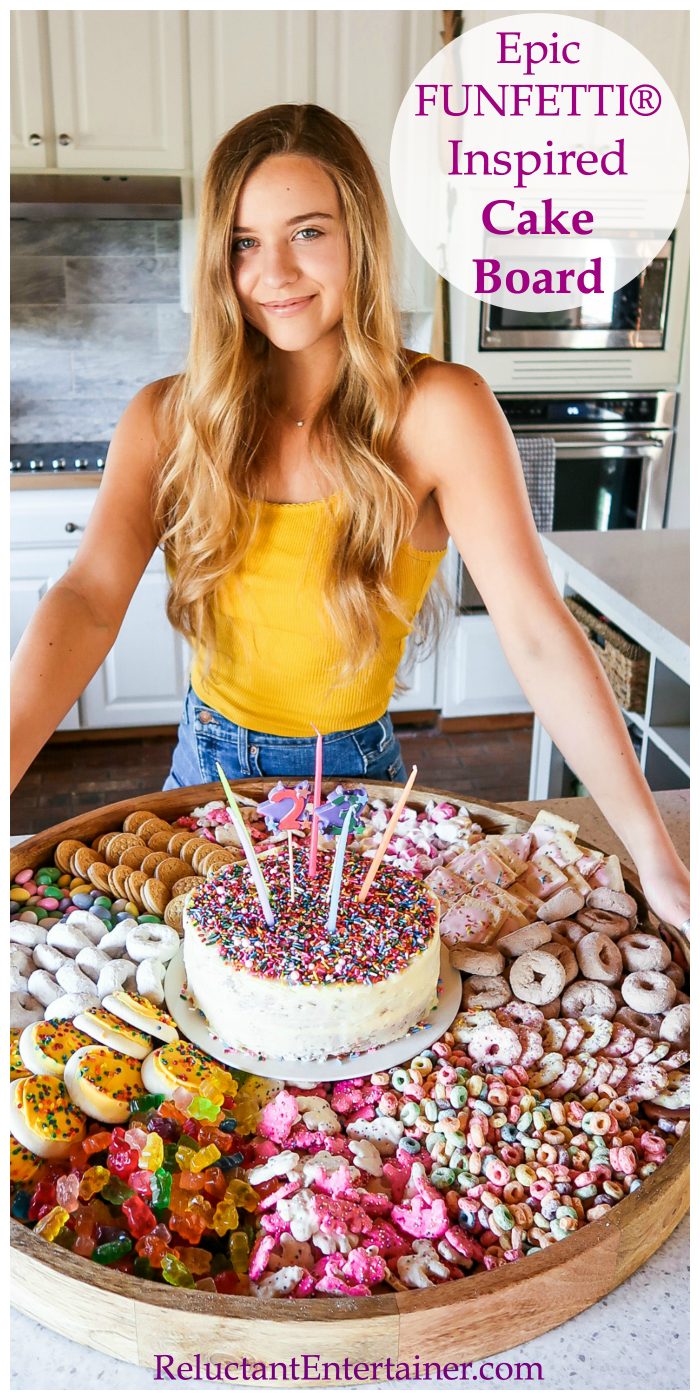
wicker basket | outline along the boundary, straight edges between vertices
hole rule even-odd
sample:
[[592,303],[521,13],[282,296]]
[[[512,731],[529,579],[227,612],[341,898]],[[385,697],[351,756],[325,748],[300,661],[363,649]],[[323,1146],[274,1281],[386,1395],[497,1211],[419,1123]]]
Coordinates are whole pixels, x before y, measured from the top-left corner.
[[645,710],[650,657],[648,652],[615,627],[576,595],[564,599],[569,610],[579,623],[604,668],[618,703],[627,710],[643,714]]

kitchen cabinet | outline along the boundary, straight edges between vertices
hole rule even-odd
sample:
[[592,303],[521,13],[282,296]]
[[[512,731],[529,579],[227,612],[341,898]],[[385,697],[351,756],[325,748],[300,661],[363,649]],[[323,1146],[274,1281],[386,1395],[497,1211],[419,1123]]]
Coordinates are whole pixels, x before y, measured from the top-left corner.
[[[132,598],[114,647],[60,728],[100,729],[177,723],[180,718],[189,670],[189,650],[182,637],[169,626],[165,611],[167,585],[162,552],[156,551]],[[75,542],[85,527],[96,496],[95,489],[54,489],[11,492],[11,643],[15,647],[34,610],[51,585],[65,572],[77,552]]]
[[[11,550],[10,579],[10,652],[13,653],[36,607],[48,591],[67,569],[75,556],[75,549],[63,546],[48,552],[45,548],[21,548]],[[75,703],[58,727],[61,730],[74,730],[80,728],[79,704]]]
[[182,11],[132,9],[119,11],[85,10],[15,11],[12,15],[12,168],[75,171],[170,171],[183,169],[188,164],[186,149],[185,96],[186,88],[185,19]]
[[[436,686],[436,702],[444,718],[472,717],[530,712],[531,708],[507,660],[494,626],[487,612],[460,614],[455,612],[451,617],[446,632],[441,636]],[[444,568],[444,578],[451,597],[457,597],[459,556],[454,543],[450,540]]]

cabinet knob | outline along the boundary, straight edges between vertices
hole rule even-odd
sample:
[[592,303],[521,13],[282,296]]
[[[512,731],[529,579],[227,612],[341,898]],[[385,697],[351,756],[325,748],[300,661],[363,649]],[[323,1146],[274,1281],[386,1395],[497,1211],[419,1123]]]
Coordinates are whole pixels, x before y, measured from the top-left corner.
[[73,142],[73,138],[69,134],[65,133],[61,133],[58,137],[58,144],[65,147],[71,145]]
[[28,144],[33,147],[36,147],[42,144],[44,139],[43,136],[37,133],[31,133],[28,138]]
[[66,523],[64,528],[66,533],[72,533],[83,530],[84,526],[71,521]]

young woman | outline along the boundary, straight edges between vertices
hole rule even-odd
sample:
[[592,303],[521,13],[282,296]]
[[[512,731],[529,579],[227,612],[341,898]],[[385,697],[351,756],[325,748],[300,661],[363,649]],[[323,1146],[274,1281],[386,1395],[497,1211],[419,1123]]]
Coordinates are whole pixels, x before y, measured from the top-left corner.
[[418,617],[422,629],[437,617],[431,587],[451,535],[483,595],[513,670],[541,720],[628,849],[656,914],[677,925],[689,917],[689,879],[657,812],[605,675],[555,589],[534,525],[513,436],[487,384],[471,369],[404,352],[392,293],[389,221],[377,177],[361,142],[338,117],[313,105],[281,105],[244,119],[220,141],[209,162],[203,194],[190,353],[184,374],[145,386],[129,404],[114,434],[100,491],[76,561],[40,604],[14,657],[13,776],[16,782],[110,651],[134,590],[156,546],[163,546],[170,578],[168,617],[193,646],[192,682],[166,787],[215,780],[217,760],[231,776],[310,775],[317,727],[324,735],[324,774],[399,779],[406,774],[387,710],[406,638]]

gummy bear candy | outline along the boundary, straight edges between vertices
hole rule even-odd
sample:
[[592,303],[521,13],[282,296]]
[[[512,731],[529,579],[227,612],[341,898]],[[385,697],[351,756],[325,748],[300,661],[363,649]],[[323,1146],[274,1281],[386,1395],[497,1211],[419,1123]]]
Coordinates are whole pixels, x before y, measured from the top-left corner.
[[151,1172],[155,1171],[162,1165],[164,1153],[163,1141],[157,1133],[149,1132],[139,1155],[139,1166]]
[[94,1134],[84,1139],[81,1145],[84,1153],[87,1157],[108,1150],[112,1142],[112,1133],[103,1131]]
[[239,1178],[233,1178],[227,1185],[224,1199],[232,1202],[241,1209],[251,1211],[255,1209],[259,1201],[259,1195],[247,1182]]
[[207,1273],[211,1264],[212,1256],[211,1251],[194,1247],[178,1246],[177,1255],[181,1263],[196,1277]]
[[43,1217],[35,1227],[35,1234],[40,1235],[49,1242],[54,1241],[69,1219],[69,1214],[65,1209],[59,1206],[53,1206]]
[[107,1165],[113,1174],[126,1180],[131,1173],[137,1169],[139,1153],[137,1148],[130,1146],[125,1140],[113,1142],[108,1152]]
[[241,1231],[236,1230],[231,1233],[229,1240],[229,1256],[232,1267],[236,1273],[241,1274],[247,1271],[249,1256],[249,1245],[245,1234]]
[[198,1172],[211,1165],[219,1159],[221,1154],[218,1148],[215,1144],[211,1143],[199,1150],[192,1156],[188,1165],[191,1171]]
[[78,1190],[79,1200],[88,1201],[106,1185],[110,1178],[110,1172],[106,1167],[99,1165],[88,1168],[82,1176]]
[[28,1217],[30,1221],[36,1221],[46,1214],[55,1204],[56,1199],[55,1192],[55,1182],[49,1178],[42,1178],[35,1187],[29,1206]]
[[230,1230],[234,1230],[238,1224],[238,1210],[233,1201],[224,1199],[218,1203],[214,1212],[213,1222],[213,1229],[219,1235],[223,1235]]
[[181,1263],[177,1257],[167,1252],[162,1261],[162,1270],[163,1280],[175,1287],[194,1288],[194,1279],[189,1270]]
[[172,1176],[168,1171],[161,1167],[153,1173],[151,1184],[151,1204],[156,1209],[170,1206],[172,1182]]
[[[110,1175],[109,1181],[101,1188],[100,1194],[103,1200],[115,1205],[120,1205],[131,1196],[134,1194],[128,1184],[115,1175]],[[136,1162],[136,1154],[133,1154]]]
[[92,1257],[96,1262],[107,1263],[114,1262],[121,1259],[131,1252],[133,1247],[133,1240],[124,1232],[119,1232],[116,1238],[96,1246]]
[[170,1226],[180,1237],[194,1245],[198,1244],[206,1228],[207,1223],[197,1211],[188,1210],[182,1214],[170,1215]]
[[152,1172],[140,1169],[132,1173],[128,1179],[128,1185],[132,1191],[145,1198],[150,1198],[151,1194]]
[[207,1195],[217,1199],[223,1199],[226,1189],[226,1181],[219,1164],[207,1168],[203,1174],[203,1189]]
[[219,1117],[219,1107],[213,1102],[207,1098],[202,1096],[195,1096],[192,1100],[189,1109],[190,1115],[197,1120],[208,1120],[213,1122]]
[[79,1203],[79,1188],[80,1180],[76,1173],[70,1173],[56,1181],[56,1200],[58,1205],[62,1207],[70,1214],[77,1211]]
[[153,1213],[144,1200],[137,1194],[122,1203],[122,1212],[126,1218],[131,1233],[134,1237],[138,1237],[149,1232],[156,1226],[156,1219]]
[[151,1094],[141,1096],[130,1101],[130,1109],[132,1113],[144,1113],[150,1110],[160,1108],[164,1101],[165,1096],[162,1094]]

